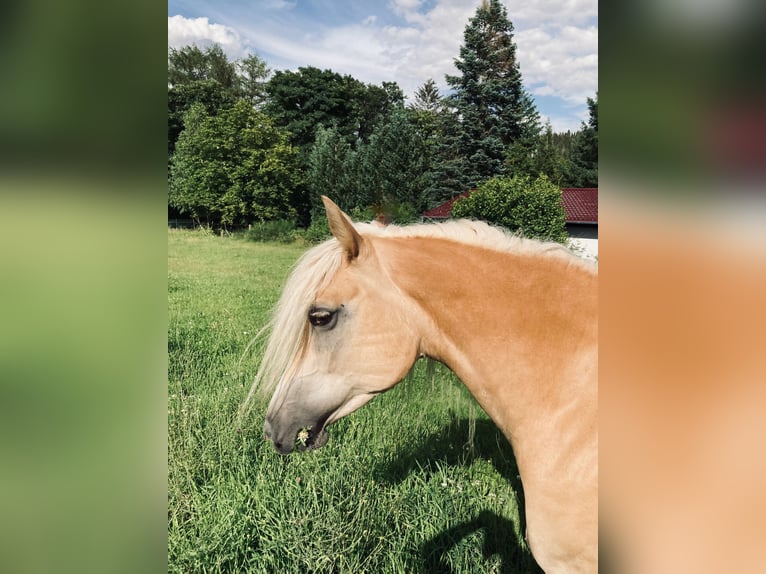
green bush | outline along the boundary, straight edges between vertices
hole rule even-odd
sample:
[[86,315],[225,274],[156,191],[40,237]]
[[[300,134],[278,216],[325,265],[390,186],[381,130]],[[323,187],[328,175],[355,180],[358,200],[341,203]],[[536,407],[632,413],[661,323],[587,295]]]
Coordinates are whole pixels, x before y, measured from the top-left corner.
[[565,226],[565,214],[561,198],[561,190],[542,175],[533,181],[529,176],[496,177],[482,183],[468,197],[457,200],[452,206],[452,216],[479,219],[502,226],[515,233],[531,238],[565,243],[568,237]]
[[318,244],[330,238],[331,234],[329,227],[329,224],[325,215],[321,214],[313,217],[310,225],[305,232],[304,239],[308,244]]
[[290,243],[294,241],[296,237],[297,230],[294,222],[290,220],[273,220],[254,223],[245,233],[246,240],[261,242],[270,241],[286,243]]
[[410,204],[406,202],[386,201],[381,204],[365,207],[367,208],[356,207],[349,211],[350,217],[355,221],[365,221],[369,222],[377,219],[381,216],[389,223],[399,225],[408,225],[417,219],[418,213],[416,209]]

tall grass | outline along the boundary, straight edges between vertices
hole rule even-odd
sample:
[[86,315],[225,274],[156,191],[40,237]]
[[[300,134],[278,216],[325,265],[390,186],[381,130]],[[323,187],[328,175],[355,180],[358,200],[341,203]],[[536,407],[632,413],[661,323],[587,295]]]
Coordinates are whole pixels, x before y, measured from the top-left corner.
[[261,434],[265,402],[258,403],[251,418],[240,422],[236,413],[252,381],[262,344],[249,345],[255,332],[264,324],[291,265],[303,249],[294,245],[258,244],[239,239],[214,237],[193,231],[169,230],[169,385],[168,568],[170,572],[336,573],[537,572],[537,568],[525,547],[519,515],[521,489],[513,456],[505,440],[452,373],[438,366],[434,377],[426,377],[425,365],[417,364],[407,381],[331,427],[329,444],[317,451],[280,457]]

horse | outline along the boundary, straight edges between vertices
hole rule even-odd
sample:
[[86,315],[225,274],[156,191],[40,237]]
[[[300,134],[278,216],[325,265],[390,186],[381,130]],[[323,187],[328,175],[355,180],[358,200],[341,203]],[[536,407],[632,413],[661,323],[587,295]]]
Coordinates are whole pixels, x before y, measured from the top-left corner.
[[270,325],[271,334],[248,401],[258,389],[271,396],[264,423],[264,435],[280,454],[322,447],[328,440],[328,427],[403,380],[417,359],[424,356],[445,364],[456,374],[509,441],[516,457],[525,497],[526,540],[532,554],[545,573],[597,572],[598,560],[597,301],[597,265],[578,257],[562,245],[520,238],[482,222],[465,220],[407,226],[356,224],[330,199],[322,197],[333,238],[307,251],[296,264],[284,288]]

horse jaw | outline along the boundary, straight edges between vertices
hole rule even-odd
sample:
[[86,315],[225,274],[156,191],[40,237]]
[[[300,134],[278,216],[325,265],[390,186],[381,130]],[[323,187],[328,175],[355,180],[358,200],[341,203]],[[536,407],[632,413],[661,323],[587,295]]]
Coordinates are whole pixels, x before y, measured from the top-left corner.
[[[305,409],[287,408],[280,408],[272,412],[270,408],[264,423],[264,434],[266,439],[271,441],[278,453],[285,455],[290,454],[296,447],[300,451],[319,449],[326,444],[329,437],[327,427],[342,418],[357,410],[376,396],[379,392],[353,394],[346,398],[337,408],[316,412],[309,412]],[[306,432],[305,440],[301,440],[301,432]]]

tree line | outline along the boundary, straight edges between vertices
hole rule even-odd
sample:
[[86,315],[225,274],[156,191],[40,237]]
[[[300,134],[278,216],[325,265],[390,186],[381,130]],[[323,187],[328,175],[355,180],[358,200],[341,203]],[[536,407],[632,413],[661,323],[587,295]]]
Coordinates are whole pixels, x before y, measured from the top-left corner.
[[168,161],[170,214],[193,218],[197,223],[236,229],[254,222],[287,219],[306,227],[321,210],[320,195],[330,195],[342,208],[353,213],[374,213],[405,221],[442,202],[498,176],[532,181],[541,176],[557,187],[596,187],[598,149],[597,96],[588,99],[590,118],[577,132],[554,133],[549,123],[543,126],[531,96],[524,88],[516,56],[512,25],[500,0],[484,0],[464,30],[464,42],[455,61],[459,75],[445,77],[450,92],[441,95],[433,79],[426,79],[409,104],[397,83],[366,84],[350,76],[308,66],[295,71],[273,70],[257,54],[231,62],[218,44],[204,50],[194,45],[168,51]]

